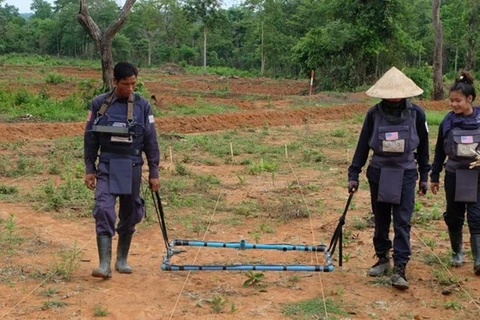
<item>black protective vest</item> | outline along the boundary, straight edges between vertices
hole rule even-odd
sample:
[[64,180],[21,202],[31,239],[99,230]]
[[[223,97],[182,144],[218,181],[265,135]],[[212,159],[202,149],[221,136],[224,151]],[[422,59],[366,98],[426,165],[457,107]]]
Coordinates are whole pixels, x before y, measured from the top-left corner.
[[406,169],[416,169],[416,162],[414,156],[414,151],[419,144],[419,139],[416,127],[416,112],[408,103],[400,118],[395,124],[390,123],[381,113],[378,104],[374,116],[374,125],[371,137],[369,141],[369,147],[373,150],[373,154],[370,165],[377,168],[385,167]]
[[444,148],[445,154],[449,157],[445,165],[445,170],[454,172],[457,169],[468,169],[469,163],[476,159],[476,152],[480,152],[480,128],[469,130],[465,130],[458,127],[453,127],[450,131],[444,141]]

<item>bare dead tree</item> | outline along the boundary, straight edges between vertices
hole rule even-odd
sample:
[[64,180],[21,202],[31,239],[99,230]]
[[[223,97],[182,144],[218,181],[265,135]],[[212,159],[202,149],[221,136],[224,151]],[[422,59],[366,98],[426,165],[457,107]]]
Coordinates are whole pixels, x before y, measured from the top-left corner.
[[433,100],[442,100],[444,97],[443,80],[442,76],[443,62],[443,37],[442,26],[440,16],[440,6],[441,0],[432,0],[432,20],[435,32],[435,44],[433,62]]
[[117,19],[111,24],[107,28],[103,33],[89,14],[88,9],[88,4],[87,0],[80,0],[80,9],[77,18],[78,21],[87,32],[93,40],[97,48],[100,52],[101,57],[102,75],[103,83],[105,89],[110,90],[113,88],[113,70],[114,66],[112,48],[113,38],[125,22],[131,9],[136,1],[137,0],[126,0],[126,1]]

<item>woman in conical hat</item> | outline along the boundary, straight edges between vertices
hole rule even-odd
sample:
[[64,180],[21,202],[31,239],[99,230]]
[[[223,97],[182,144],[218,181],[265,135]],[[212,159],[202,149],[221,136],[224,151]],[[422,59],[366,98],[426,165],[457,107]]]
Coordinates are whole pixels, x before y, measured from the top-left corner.
[[[370,149],[373,153],[366,174],[369,183],[371,198],[371,204],[375,222],[375,229],[373,239],[374,248],[378,261],[369,269],[368,274],[375,277],[388,273],[390,266],[390,250],[393,246],[393,257],[394,267],[391,280],[393,286],[403,290],[409,287],[405,271],[411,255],[410,236],[410,221],[414,210],[416,182],[420,176],[418,193],[421,197],[426,194],[428,188],[429,156],[428,131],[425,113],[420,107],[412,103],[409,98],[422,94],[423,90],[397,68],[392,67],[370,88],[365,92],[368,96],[380,98],[380,102],[367,111],[352,162],[348,169],[348,192],[357,192],[359,185],[359,175],[367,161]],[[389,234],[390,226],[392,219],[394,232],[393,245]]]

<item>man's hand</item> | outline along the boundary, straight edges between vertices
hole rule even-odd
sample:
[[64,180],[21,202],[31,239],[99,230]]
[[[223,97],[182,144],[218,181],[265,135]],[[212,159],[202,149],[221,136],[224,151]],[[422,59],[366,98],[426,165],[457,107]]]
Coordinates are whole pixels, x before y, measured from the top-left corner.
[[160,187],[160,183],[159,178],[149,178],[149,185],[150,189],[154,192],[156,192],[158,191]]
[[424,181],[425,182],[420,182],[419,185],[418,195],[421,196],[427,195],[426,194],[428,190],[428,182]]
[[85,184],[90,190],[94,190],[96,185],[96,178],[95,174],[91,173],[90,174],[86,174],[84,180]]
[[436,195],[438,193],[439,189],[439,183],[437,182],[434,183],[433,181],[430,185],[430,188],[433,194]]
[[359,182],[357,181],[349,181],[348,184],[348,191],[349,193],[353,193],[357,191],[358,190]]

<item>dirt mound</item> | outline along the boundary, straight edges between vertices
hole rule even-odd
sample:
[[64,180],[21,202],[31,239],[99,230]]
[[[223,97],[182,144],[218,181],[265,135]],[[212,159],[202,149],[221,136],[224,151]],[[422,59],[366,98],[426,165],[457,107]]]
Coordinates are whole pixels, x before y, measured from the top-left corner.
[[159,71],[162,73],[170,74],[171,75],[186,74],[186,72],[184,68],[176,64],[172,63],[167,63],[165,64],[159,68]]

